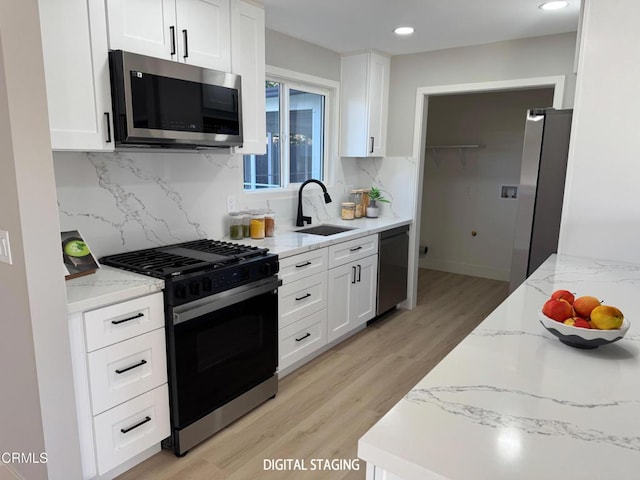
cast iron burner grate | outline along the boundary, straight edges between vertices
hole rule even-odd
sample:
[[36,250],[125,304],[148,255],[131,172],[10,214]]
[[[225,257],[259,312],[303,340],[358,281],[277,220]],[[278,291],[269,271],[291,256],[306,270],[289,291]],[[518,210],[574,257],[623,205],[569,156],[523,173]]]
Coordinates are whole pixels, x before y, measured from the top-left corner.
[[166,246],[101,257],[100,262],[107,265],[153,276],[165,278],[186,273],[210,269],[241,262],[246,259],[266,255],[268,249],[204,239]]

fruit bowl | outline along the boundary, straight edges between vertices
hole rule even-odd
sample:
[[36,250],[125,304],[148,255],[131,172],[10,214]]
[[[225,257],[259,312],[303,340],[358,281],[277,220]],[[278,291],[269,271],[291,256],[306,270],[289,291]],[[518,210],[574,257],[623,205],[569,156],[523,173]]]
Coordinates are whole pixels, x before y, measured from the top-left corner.
[[630,326],[629,320],[624,319],[622,325],[619,329],[606,330],[590,329],[572,326],[556,321],[548,317],[540,311],[538,313],[540,322],[544,328],[557,337],[562,343],[576,348],[589,349],[615,342],[623,338]]

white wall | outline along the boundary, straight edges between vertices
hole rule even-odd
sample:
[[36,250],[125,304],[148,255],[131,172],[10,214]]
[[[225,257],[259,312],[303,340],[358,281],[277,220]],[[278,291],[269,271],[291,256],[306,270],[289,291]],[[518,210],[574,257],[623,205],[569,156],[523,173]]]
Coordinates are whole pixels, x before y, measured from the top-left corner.
[[640,174],[640,145],[638,141],[640,101],[639,89],[640,69],[640,35],[637,24],[640,17],[640,3],[636,0],[588,0],[585,5],[571,141],[559,247],[559,253],[634,262],[640,262],[640,201],[637,193]]
[[266,29],[265,35],[266,39],[266,64],[336,81],[340,81],[341,61],[338,53],[305,41],[291,37],[276,31]]
[[0,409],[0,452],[30,454],[39,460],[41,453],[47,452],[48,463],[11,463],[8,467],[27,480],[82,478],[66,313],[64,282],[60,252],[60,239],[50,142],[37,1],[26,1],[0,2],[0,206],[0,228],[10,232],[13,265],[0,263],[0,304],[2,308],[2,333],[0,337],[0,383],[2,390]]
[[575,33],[539,37],[415,54],[394,56],[391,60],[391,66],[387,156],[403,156],[412,155],[416,89],[420,87],[519,79],[557,75],[567,75],[565,90],[565,107],[571,107],[574,92],[575,78],[573,72],[576,37]]
[[[482,148],[462,150],[428,150],[424,170],[420,245],[429,246],[429,254],[420,257],[420,267],[507,281],[509,277],[517,210],[517,199],[501,198],[501,185],[519,185],[526,112],[528,108],[552,106],[553,89],[537,89],[473,94],[438,96],[430,97],[426,145],[445,145],[478,144]],[[476,236],[471,235],[472,231],[478,232]]]

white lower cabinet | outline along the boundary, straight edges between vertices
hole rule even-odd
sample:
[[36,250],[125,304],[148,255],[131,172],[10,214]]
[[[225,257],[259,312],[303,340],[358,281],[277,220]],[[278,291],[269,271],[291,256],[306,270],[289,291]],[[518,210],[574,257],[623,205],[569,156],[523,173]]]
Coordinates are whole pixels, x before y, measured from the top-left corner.
[[279,368],[282,370],[301,360],[316,351],[327,343],[327,310],[324,309],[283,328],[279,332],[279,349],[280,361]]
[[295,366],[296,362],[302,363],[303,359],[310,358],[327,343],[327,248],[320,249],[286,258],[281,260],[279,276],[283,283],[278,292],[279,318],[279,364],[278,369],[280,377],[290,372]]
[[378,254],[375,254],[353,262],[330,269],[328,275],[328,296],[329,300],[328,315],[328,341],[330,342],[361,325],[375,316]]
[[160,450],[160,442],[170,435],[170,424],[167,379],[166,346],[162,292],[83,312],[75,313],[69,316],[70,340],[84,480],[98,478],[102,479],[111,478]]
[[322,352],[322,348],[344,336],[374,317],[376,308],[378,253],[378,234],[362,237],[286,258],[281,260],[279,276],[283,283],[279,290],[279,376],[285,375]]
[[167,383],[159,387],[105,412],[95,417],[94,424],[98,472],[101,474],[107,472],[143,451],[151,447],[168,436],[170,431],[168,393]]

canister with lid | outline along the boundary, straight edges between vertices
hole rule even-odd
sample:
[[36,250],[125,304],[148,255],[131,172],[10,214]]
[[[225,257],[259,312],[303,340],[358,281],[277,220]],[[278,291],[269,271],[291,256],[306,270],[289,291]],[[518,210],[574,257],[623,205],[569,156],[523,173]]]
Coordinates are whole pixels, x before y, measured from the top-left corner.
[[342,202],[341,205],[341,218],[344,220],[353,220],[355,217],[355,206],[356,206],[354,202]]
[[230,239],[235,240],[241,240],[243,237],[243,215],[237,212],[233,212],[229,214],[229,220],[230,228],[229,233]]
[[251,239],[265,239],[265,217],[264,213],[260,212],[253,212],[250,217],[250,235]]
[[363,213],[363,209],[362,190],[352,190],[351,195],[352,200],[355,204],[355,218],[360,218],[364,216]]
[[243,216],[243,237],[248,239],[251,235],[250,225],[251,219],[251,212],[246,211],[248,212],[240,212]]
[[264,215],[265,219],[265,237],[273,237],[275,234],[275,212],[270,210],[266,210]]

